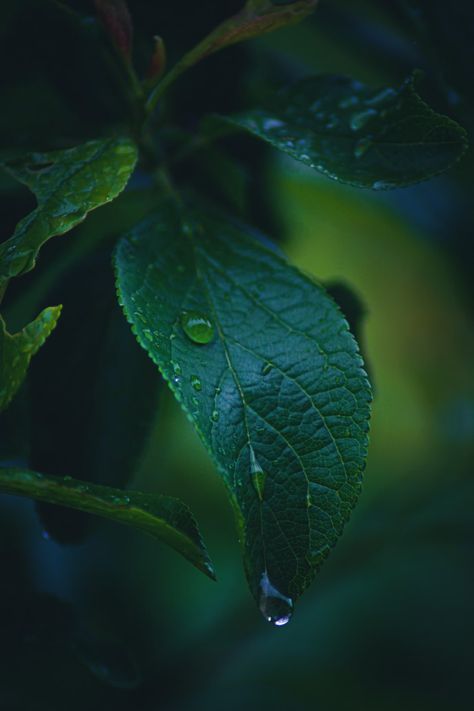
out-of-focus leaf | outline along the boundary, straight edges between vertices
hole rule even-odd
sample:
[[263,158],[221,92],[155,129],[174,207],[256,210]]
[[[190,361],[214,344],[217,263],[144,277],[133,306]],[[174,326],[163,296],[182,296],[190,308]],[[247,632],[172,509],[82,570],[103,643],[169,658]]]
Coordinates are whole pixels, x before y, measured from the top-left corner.
[[13,335],[8,333],[3,319],[0,315],[0,411],[6,408],[17,391],[24,379],[31,359],[38,351],[57,324],[61,311],[61,306],[47,308],[41,312],[35,320],[27,325],[19,332]]
[[65,233],[85,218],[88,212],[112,200],[124,189],[137,161],[137,151],[134,143],[124,138],[102,140],[92,141],[70,149],[45,153],[32,153],[17,161],[8,163],[4,166],[9,173],[32,190],[38,201],[38,207],[19,222],[13,236],[0,245],[0,284],[10,278],[31,270],[34,266],[39,249],[51,237]]
[[347,77],[323,75],[301,81],[280,95],[273,108],[251,110],[224,119],[228,124],[242,128],[330,178],[361,187],[377,189],[388,189],[404,186],[430,178],[450,168],[463,154],[467,147],[467,135],[463,128],[451,119],[435,112],[419,97],[414,88],[414,77],[409,77],[398,90],[387,87],[375,90]]
[[66,506],[132,526],[157,538],[173,548],[209,577],[214,578],[214,571],[195,520],[187,506],[178,499],[166,496],[93,485],[73,479],[67,476],[63,478],[50,476],[24,469],[0,467],[0,492],[27,497],[40,501]]
[[[143,449],[155,414],[160,377],[156,369],[136,342],[116,302],[109,252],[86,260],[77,267],[69,270],[47,297],[60,297],[64,305],[65,315],[46,354],[37,358],[29,373],[29,390],[31,414],[31,432],[30,465],[32,469],[58,476],[66,469],[71,476],[94,483],[122,487],[127,485]],[[42,523],[48,533],[62,543],[77,543],[83,540],[94,521],[80,513],[45,504],[39,504]],[[87,329],[80,327],[87,321]]]
[[302,593],[337,540],[358,497],[367,448],[370,389],[355,342],[339,309],[320,287],[258,241],[250,229],[209,211],[163,202],[160,211],[120,240],[115,258],[119,296],[137,338],[160,369],[214,459],[226,483],[235,508],[249,584],[265,618],[280,626],[291,616],[292,600]]

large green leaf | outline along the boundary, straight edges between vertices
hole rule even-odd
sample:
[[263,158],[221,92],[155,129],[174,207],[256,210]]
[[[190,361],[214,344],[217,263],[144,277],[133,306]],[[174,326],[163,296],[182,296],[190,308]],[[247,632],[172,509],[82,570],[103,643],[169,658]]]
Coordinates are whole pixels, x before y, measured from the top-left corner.
[[67,476],[62,478],[43,474],[25,469],[0,467],[0,492],[23,496],[50,503],[57,504],[93,514],[132,526],[155,537],[169,545],[181,554],[200,570],[213,579],[214,571],[194,518],[186,505],[176,498],[154,494],[118,489],[90,484]]
[[454,121],[433,111],[416,93],[412,76],[397,89],[387,87],[375,90],[347,77],[323,75],[301,81],[280,95],[272,109],[247,111],[224,119],[229,125],[244,129],[309,166],[334,179],[361,187],[377,189],[386,189],[404,186],[432,177],[450,168],[463,154],[467,146],[466,132]]
[[134,143],[124,138],[92,141],[70,149],[45,153],[32,153],[15,162],[10,162],[4,166],[9,173],[32,190],[37,199],[37,208],[19,222],[12,237],[0,245],[0,285],[8,279],[28,271],[34,267],[39,248],[51,237],[65,233],[85,218],[88,212],[114,199],[125,187],[136,163],[137,151]]
[[61,306],[45,308],[35,320],[27,325],[19,332],[13,335],[7,332],[4,320],[0,315],[0,411],[6,408],[17,391],[24,379],[31,359],[37,352],[55,327],[61,312]]
[[249,229],[212,213],[165,202],[157,213],[120,240],[115,257],[119,297],[137,338],[160,369],[206,445],[225,480],[235,508],[250,588],[266,618],[279,625],[289,620],[294,599],[301,594],[339,536],[359,495],[367,447],[370,389],[355,342],[340,311],[324,289],[292,267],[255,237]]

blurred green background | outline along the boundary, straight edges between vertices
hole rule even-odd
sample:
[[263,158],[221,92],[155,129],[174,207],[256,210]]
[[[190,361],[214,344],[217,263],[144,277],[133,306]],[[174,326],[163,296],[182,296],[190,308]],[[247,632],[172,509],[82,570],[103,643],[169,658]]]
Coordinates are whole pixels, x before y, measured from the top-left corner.
[[[266,625],[247,590],[229,504],[222,484],[195,433],[165,387],[160,386],[154,423],[130,486],[182,497],[195,513],[217,570],[218,583],[211,582],[171,551],[136,532],[101,521],[81,545],[63,546],[44,533],[32,502],[0,496],[0,711],[137,709],[216,710],[226,709],[423,711],[472,708],[471,680],[473,625],[474,386],[472,153],[448,175],[411,188],[383,193],[360,191],[331,182],[245,139],[238,146],[245,160],[238,163],[232,143],[226,146],[227,165],[235,166],[221,197],[273,235],[294,264],[324,282],[342,282],[353,288],[367,308],[361,338],[375,388],[371,442],[363,495],[342,538],[284,629]],[[229,107],[296,76],[315,71],[343,72],[374,85],[399,81],[416,65],[426,70],[422,94],[471,131],[473,115],[470,77],[474,13],[469,3],[443,8],[440,2],[325,1],[310,21],[211,60],[185,79],[169,110],[190,131],[205,111]],[[103,93],[109,79],[92,36],[83,63],[77,32],[51,3],[20,2],[2,6],[2,68],[11,67],[2,86],[1,148],[4,152],[22,145],[42,147],[59,139],[88,138],[118,123],[124,110],[113,88]],[[140,173],[119,201],[94,214],[70,235],[44,249],[37,269],[7,294],[8,323],[21,325],[41,306],[52,288],[60,295],[63,274],[99,239],[107,252],[122,228],[153,208],[153,197]],[[239,2],[193,3],[157,8],[154,3],[129,2],[137,27],[137,62],[145,57],[150,28],[168,38],[172,57],[237,7]],[[1,239],[8,237],[16,221],[31,207],[28,192],[0,178]],[[8,420],[0,421],[0,450],[3,460],[25,449],[17,423],[28,395],[26,387]],[[189,177],[202,170],[206,181],[223,169],[210,155],[186,167]],[[93,27],[91,3],[70,3]],[[228,77],[237,65],[238,82]],[[101,71],[90,74],[96,58]]]

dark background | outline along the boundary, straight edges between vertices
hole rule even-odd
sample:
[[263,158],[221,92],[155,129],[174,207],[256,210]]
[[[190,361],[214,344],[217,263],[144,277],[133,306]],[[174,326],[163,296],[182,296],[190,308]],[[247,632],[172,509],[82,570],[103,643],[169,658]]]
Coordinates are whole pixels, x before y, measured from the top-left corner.
[[[245,137],[174,167],[175,180],[198,185],[270,234],[298,266],[323,280],[344,282],[354,288],[367,309],[362,338],[376,390],[370,451],[363,496],[345,533],[285,629],[266,626],[246,587],[231,511],[223,487],[199,441],[167,390],[148,373],[154,421],[129,483],[135,488],[180,496],[195,513],[217,569],[218,583],[214,584],[171,551],[132,530],[59,512],[55,517],[26,500],[0,496],[0,711],[234,709],[428,711],[472,708],[471,680],[473,625],[474,386],[472,152],[447,175],[413,187],[381,194],[352,189],[330,182]],[[192,135],[204,113],[250,106],[276,86],[312,72],[346,73],[374,86],[399,83],[416,66],[426,72],[419,91],[438,110],[460,121],[471,134],[473,122],[474,11],[470,2],[323,1],[311,20],[210,58],[179,80],[154,127],[160,148],[168,156],[185,131]],[[69,316],[34,361],[29,381],[0,423],[0,456],[3,461],[44,461],[44,470],[86,477],[91,464],[83,454],[100,428],[91,427],[105,362],[95,357],[105,327],[116,319],[109,255],[117,234],[154,207],[149,177],[141,165],[127,192],[65,237],[53,240],[43,249],[35,271],[11,284],[4,305],[12,332],[50,303],[70,304]],[[62,147],[120,130],[131,112],[117,68],[110,64],[107,41],[94,18],[93,3],[70,2],[74,15],[47,1],[4,2],[0,5],[0,153],[6,158],[21,150]],[[171,64],[217,23],[239,8],[242,2],[175,0],[168,2],[128,2],[135,22],[135,62],[142,75],[148,63],[154,33],[165,37]],[[6,239],[35,200],[3,173],[0,177],[0,240]],[[120,348],[132,348],[130,359],[142,374],[149,364],[117,326]],[[116,405],[110,390],[102,421],[108,424]],[[73,391],[64,386],[61,363],[69,364]],[[116,469],[103,466],[102,478],[112,484]],[[142,420],[148,419],[147,407],[135,402]],[[130,445],[147,434],[145,424]]]

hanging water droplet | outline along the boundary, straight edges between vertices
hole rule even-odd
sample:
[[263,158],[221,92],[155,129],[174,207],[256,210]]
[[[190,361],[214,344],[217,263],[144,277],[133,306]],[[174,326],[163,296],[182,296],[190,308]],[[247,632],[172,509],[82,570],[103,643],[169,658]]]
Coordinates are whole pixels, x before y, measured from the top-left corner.
[[353,114],[350,120],[350,127],[353,131],[357,131],[362,129],[369,121],[377,115],[377,110],[369,108],[363,111]]
[[197,375],[191,375],[191,384],[195,391],[201,391],[202,387],[201,381]]
[[251,481],[260,501],[263,501],[266,475],[259,463],[256,457],[253,447],[250,444],[249,448],[250,458],[250,467]]
[[354,151],[354,156],[358,159],[364,156],[372,145],[372,140],[369,138],[362,138],[355,144]]
[[283,626],[287,624],[291,618],[293,611],[293,602],[291,598],[284,595],[272,584],[266,571],[262,575],[260,583],[260,589],[259,608],[266,620],[276,626]]
[[273,364],[269,362],[265,364],[262,369],[262,375],[265,376],[269,374],[273,368]]
[[189,339],[195,343],[202,344],[206,344],[213,340],[214,334],[214,327],[210,319],[205,315],[201,313],[193,311],[183,311],[180,318],[182,327]]

